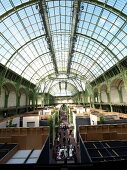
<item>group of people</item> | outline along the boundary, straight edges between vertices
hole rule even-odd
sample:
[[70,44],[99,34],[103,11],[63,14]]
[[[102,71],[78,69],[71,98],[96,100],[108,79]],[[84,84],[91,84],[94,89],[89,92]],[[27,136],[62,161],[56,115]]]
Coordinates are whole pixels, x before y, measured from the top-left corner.
[[56,131],[55,142],[55,146],[53,152],[55,154],[53,154],[56,161],[63,160],[65,164],[69,161],[67,160],[72,160],[76,163],[77,162],[77,158],[76,149],[75,145],[72,145],[73,142],[71,141],[72,136],[71,135],[72,131],[73,130],[69,129],[67,122],[67,116],[65,112],[62,112],[59,118],[60,118],[61,123],[59,128],[58,131],[57,133]]
[[[64,160],[64,163],[67,163],[67,160],[74,160],[74,162],[77,162],[76,149],[75,144],[74,147],[71,143],[71,138],[68,133],[68,126],[63,124],[62,124],[60,129],[59,130],[56,134],[55,140],[56,142],[56,147],[54,152],[55,152],[54,154],[56,162],[58,160]],[[70,134],[70,131],[69,132]]]
[[68,160],[74,160],[74,162],[77,162],[76,150],[75,146],[69,145],[65,146],[67,145],[65,145],[60,148],[58,148],[56,158],[56,160],[65,160],[63,161]]

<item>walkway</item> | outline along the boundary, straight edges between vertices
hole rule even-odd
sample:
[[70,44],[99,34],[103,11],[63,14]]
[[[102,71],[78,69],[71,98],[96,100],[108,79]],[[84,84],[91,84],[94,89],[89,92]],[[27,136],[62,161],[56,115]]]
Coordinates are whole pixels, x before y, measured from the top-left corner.
[[61,112],[60,115],[60,121],[61,123],[59,128],[58,129],[58,133],[57,131],[56,135],[53,148],[53,152],[52,154],[53,158],[51,162],[52,163],[62,163],[66,164],[73,163],[80,163],[80,151],[78,146],[77,148],[77,143],[76,143],[74,138],[72,132],[71,128],[68,127],[67,115],[66,112]]

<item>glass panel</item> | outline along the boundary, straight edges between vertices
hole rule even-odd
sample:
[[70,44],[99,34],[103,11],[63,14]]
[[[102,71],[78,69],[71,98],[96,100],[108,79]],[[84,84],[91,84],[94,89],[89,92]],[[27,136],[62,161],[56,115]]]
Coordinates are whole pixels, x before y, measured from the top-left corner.
[[[97,2],[85,1],[81,1],[81,6],[78,15],[78,19],[73,23],[72,23],[75,10],[74,9],[74,1],[67,0],[55,1],[46,1],[46,5],[45,9],[47,13],[49,26],[47,29],[40,13],[38,4],[35,4],[35,1],[21,0],[11,1],[13,0],[0,0],[0,7],[1,21],[0,26],[1,30],[0,39],[0,63],[4,65],[8,68],[14,71],[28,80],[35,84],[44,79],[52,74],[57,78],[67,75],[67,70],[70,69],[70,74],[79,76],[80,77],[84,77],[85,81],[91,82],[100,76],[106,71],[116,64],[121,60],[126,57],[127,51],[127,22],[125,14],[127,15],[127,0],[98,0]],[[79,80],[73,80],[69,78],[62,77],[63,82],[61,92],[59,86],[59,81],[48,81],[46,90],[51,92],[53,94],[74,94],[78,91],[82,91],[85,87]],[[52,41],[52,49],[50,48],[46,33],[46,29],[49,31]],[[73,48],[69,46],[72,38],[73,40]],[[71,56],[71,62],[68,68],[68,61]],[[104,5],[98,5],[98,1],[104,3]],[[56,73],[55,67],[58,68],[58,76]],[[75,24],[76,28],[73,36],[74,26]],[[23,5],[26,1],[29,5]],[[67,89],[65,89],[66,83],[67,80]],[[68,53],[71,49],[71,55]],[[53,49],[54,54],[52,54],[52,50]],[[56,61],[56,67],[54,62],[54,61]],[[49,90],[52,89],[53,93]],[[112,8],[108,8],[109,5]],[[57,92],[57,88],[60,90]]]

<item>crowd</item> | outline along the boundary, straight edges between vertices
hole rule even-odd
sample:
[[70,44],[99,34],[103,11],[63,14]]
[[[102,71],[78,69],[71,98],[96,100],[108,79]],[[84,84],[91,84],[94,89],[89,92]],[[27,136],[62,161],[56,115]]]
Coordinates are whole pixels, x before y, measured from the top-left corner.
[[54,159],[57,161],[62,160],[63,160],[65,164],[66,164],[68,160],[73,160],[76,164],[77,162],[77,157],[75,144],[74,146],[71,142],[71,136],[72,130],[70,130],[66,122],[68,120],[64,119],[63,120],[63,116],[65,119],[66,117],[64,112],[62,116],[61,114],[61,118],[63,121],[60,125],[59,130],[58,128],[58,132],[56,132],[55,141],[55,146],[53,152]]

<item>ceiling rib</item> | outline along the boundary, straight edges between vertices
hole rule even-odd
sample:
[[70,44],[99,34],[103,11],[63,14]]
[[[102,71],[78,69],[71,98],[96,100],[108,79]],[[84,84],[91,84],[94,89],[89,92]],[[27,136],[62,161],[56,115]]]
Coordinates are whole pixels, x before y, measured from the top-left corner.
[[[107,4],[103,2],[96,0],[82,0],[82,2],[86,3],[90,3],[101,7],[106,9],[112,12],[117,14],[117,15],[122,17],[126,19],[127,21],[127,15],[121,11],[118,11],[120,10]],[[126,7],[126,4],[125,5]]]
[[48,16],[47,6],[45,0],[40,0],[38,4],[39,4],[39,10],[41,17],[43,21],[45,31],[46,35],[46,40],[51,54],[51,58],[52,58],[55,71],[56,75],[58,75],[58,68],[57,66],[55,54],[53,46],[52,36],[51,34],[49,21]]
[[73,15],[72,20],[72,25],[70,39],[70,44],[68,58],[67,74],[68,76],[70,73],[70,67],[73,54],[74,50],[75,43],[77,38],[76,32],[78,21],[80,10],[80,6],[81,2],[79,0],[75,0],[73,6],[73,10],[72,17]]

